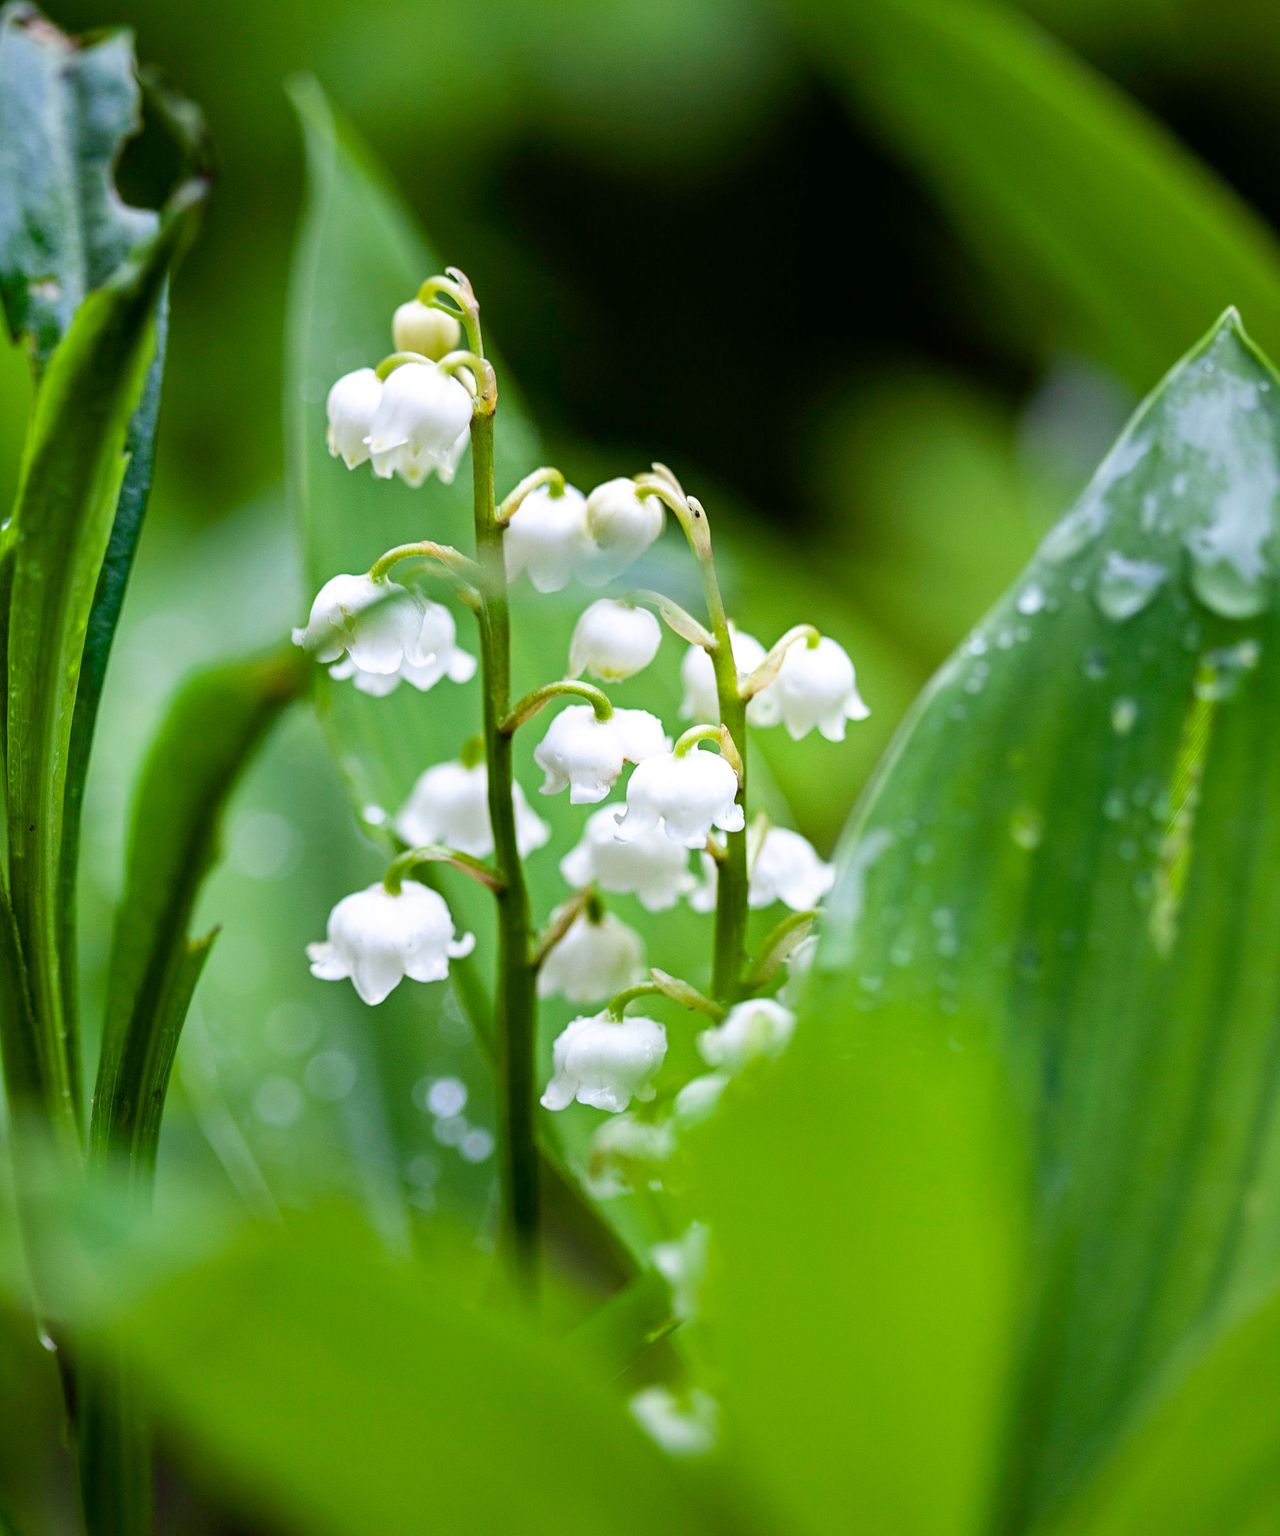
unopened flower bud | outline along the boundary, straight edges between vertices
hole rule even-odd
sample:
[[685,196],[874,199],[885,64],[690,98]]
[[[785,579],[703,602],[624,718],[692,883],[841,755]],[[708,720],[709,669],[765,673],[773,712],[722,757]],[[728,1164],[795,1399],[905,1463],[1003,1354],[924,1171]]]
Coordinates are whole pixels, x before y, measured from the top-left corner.
[[327,400],[328,445],[331,455],[341,456],[348,470],[356,468],[370,458],[367,441],[383,392],[383,383],[372,368],[365,367],[349,373],[338,379],[330,389]]
[[624,843],[661,825],[667,837],[689,848],[703,848],[713,826],[727,832],[740,831],[744,825],[744,811],[736,802],[739,781],[733,768],[722,756],[710,751],[691,750],[680,756],[673,752],[650,756],[638,765],[627,787],[627,809],[616,834]]
[[[489,814],[487,769],[482,762],[470,767],[460,762],[448,762],[431,767],[418,778],[395,822],[397,832],[409,845],[443,844],[473,857],[486,858],[495,851]],[[530,807],[519,783],[513,785],[517,846],[522,857],[542,846],[550,839],[550,828]]]
[[768,998],[758,998],[735,1004],[720,1025],[700,1033],[697,1040],[698,1050],[707,1064],[729,1074],[739,1071],[751,1062],[761,1058],[774,1058],[780,1055],[790,1040],[794,1029],[795,1015],[791,1010]]
[[439,308],[422,304],[416,298],[400,305],[394,313],[392,327],[394,350],[416,353],[436,362],[458,346],[461,336],[461,326],[458,319]]
[[368,444],[375,474],[386,479],[397,473],[408,483],[417,487],[433,472],[446,484],[451,483],[467,443],[473,410],[471,396],[457,378],[438,369],[434,363],[405,363],[391,371],[385,383],[381,400],[370,428]]
[[570,647],[570,676],[578,677],[585,673],[608,682],[621,681],[643,670],[656,656],[661,640],[661,628],[655,616],[647,609],[611,599],[600,599],[590,605],[577,620]]
[[652,1079],[660,1068],[666,1052],[666,1034],[662,1023],[636,1015],[617,1021],[603,1013],[574,1019],[553,1044],[554,1074],[541,1099],[543,1106],[556,1112],[575,1101],[616,1114],[626,1109],[633,1098],[644,1102],[656,1096]]
[[589,1191],[596,1198],[607,1199],[631,1190],[656,1187],[661,1166],[670,1159],[675,1149],[674,1131],[670,1122],[652,1123],[639,1120],[633,1114],[620,1114],[601,1124],[591,1139],[588,1155],[586,1180]]
[[770,687],[787,730],[794,739],[800,739],[816,726],[825,739],[838,742],[844,739],[847,721],[866,719],[870,712],[858,693],[854,666],[846,651],[834,640],[823,636],[814,647],[800,640],[788,648],[776,680]]
[[581,578],[587,585],[603,585],[628,568],[657,538],[663,529],[665,510],[658,496],[641,494],[633,479],[620,477],[596,486],[587,499],[587,531],[592,545],[592,558],[582,571]]
[[629,1408],[635,1420],[657,1445],[671,1457],[685,1459],[705,1456],[714,1449],[719,1431],[719,1406],[711,1396],[700,1389],[694,1388],[679,1396],[666,1386],[654,1385],[637,1392],[630,1400]]
[[581,492],[566,484],[557,495],[550,486],[539,486],[525,496],[508,522],[503,539],[508,581],[513,583],[523,572],[537,591],[547,593],[562,590],[581,571],[590,549],[586,528],[586,501]]
[[664,752],[667,742],[661,722],[649,712],[633,709],[615,709],[609,719],[599,720],[590,704],[566,707],[554,720],[534,753],[534,759],[547,775],[540,792],[551,795],[569,787],[572,804],[595,803],[605,798],[627,762],[638,763],[654,754]]
[[580,914],[544,960],[538,978],[538,994],[544,997],[559,993],[575,1004],[597,1003],[609,999],[633,984],[641,974],[644,952],[643,941],[637,932],[612,914],[606,912],[595,922],[585,913]]
[[696,1314],[699,1297],[706,1271],[710,1232],[704,1223],[695,1220],[680,1238],[654,1245],[651,1251],[654,1266],[671,1287],[674,1316],[681,1321],[688,1321]]
[[634,894],[648,911],[668,910],[695,886],[687,850],[667,837],[657,826],[622,843],[617,839],[617,826],[623,808],[608,805],[590,816],[579,844],[560,862],[561,873],[570,884],[581,888],[593,883],[609,894]]
[[442,980],[448,975],[448,960],[466,955],[475,945],[472,934],[456,939],[453,921],[443,897],[428,887],[406,879],[398,893],[391,893],[378,883],[341,900],[329,915],[326,941],[307,946],[313,976],[327,980],[350,979],[362,1001],[373,1006],[383,1001],[404,977],[423,982]]

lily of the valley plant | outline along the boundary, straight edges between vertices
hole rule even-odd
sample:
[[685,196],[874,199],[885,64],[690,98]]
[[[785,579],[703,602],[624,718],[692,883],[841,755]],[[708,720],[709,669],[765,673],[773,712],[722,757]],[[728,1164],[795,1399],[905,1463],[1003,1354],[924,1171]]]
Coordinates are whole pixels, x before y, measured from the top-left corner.
[[[444,681],[468,684],[478,668],[443,597],[451,597],[475,623],[480,688],[479,735],[461,746],[458,761],[427,764],[393,823],[405,846],[375,885],[341,899],[331,913],[326,940],[309,948],[316,977],[350,980],[365,1003],[378,1004],[403,980],[438,982],[474,941],[458,931],[444,898],[420,877],[427,865],[444,864],[486,886],[497,905],[497,1021],[503,1249],[526,1275],[536,1261],[539,1226],[535,1105],[557,1112],[576,1101],[615,1116],[596,1136],[588,1174],[598,1193],[623,1189],[666,1151],[682,1118],[707,1114],[729,1074],[786,1046],[794,1018],[774,994],[799,953],[833,872],[800,834],[753,817],[748,799],[749,729],[783,724],[796,740],[815,729],[832,742],[866,714],[850,659],[837,641],[799,623],[768,648],[732,622],[720,593],[707,512],[667,468],[609,480],[584,496],[554,467],[537,468],[499,500],[493,482],[498,379],[484,352],[477,300],[465,275],[450,268],[394,312],[392,354],[337,380],[328,397],[329,449],[348,466],[421,486],[432,474],[451,482],[471,445],[475,546],[467,552],[424,537],[386,551],[366,573],[338,573],[323,585],[295,639],[339,680],[378,697],[405,683],[425,693]],[[615,585],[663,531],[670,512],[699,567],[706,612],[699,618],[652,590],[594,597],[583,607],[563,675],[514,700],[510,695],[511,587],[523,579],[540,593]],[[524,865],[550,838],[514,778],[515,747],[536,721],[542,735],[531,755],[546,777],[541,791],[589,808],[579,842],[560,859],[567,897],[539,923],[531,911]],[[655,911],[686,901],[691,921],[713,910],[711,985],[707,994],[658,968],[645,972],[642,939],[606,907],[609,896],[627,892]],[[699,1020],[698,1050],[711,1072],[673,1088],[665,1118],[640,1119],[630,1106],[652,1102],[668,1050],[665,1025],[632,1009],[652,995],[666,995]],[[647,669],[661,648],[662,620],[688,648],[682,664],[684,731],[675,735],[653,712],[613,705],[606,687]],[[538,999],[557,992],[584,1009],[554,1041],[552,1075],[539,1092],[535,1065]],[[750,956],[745,942],[748,910],[778,904],[790,909]],[[394,577],[403,567],[434,583],[435,596]],[[669,1267],[685,1268],[684,1250],[672,1244]]]

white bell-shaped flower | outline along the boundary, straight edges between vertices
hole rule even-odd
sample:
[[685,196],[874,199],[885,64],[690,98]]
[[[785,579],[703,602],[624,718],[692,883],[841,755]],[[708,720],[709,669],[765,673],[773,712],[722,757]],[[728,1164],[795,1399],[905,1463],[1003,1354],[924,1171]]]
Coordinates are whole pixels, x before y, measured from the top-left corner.
[[553,1043],[553,1076],[540,1100],[544,1107],[554,1111],[562,1110],[575,1100],[589,1106],[617,1114],[625,1110],[633,1098],[644,1102],[656,1096],[652,1079],[660,1068],[666,1052],[666,1034],[662,1023],[640,1016],[630,1016],[616,1021],[603,1013],[575,1018]]
[[632,1114],[620,1114],[603,1122],[592,1137],[587,1156],[586,1181],[590,1193],[597,1198],[610,1198],[630,1190],[657,1187],[662,1167],[675,1152],[675,1133],[670,1120],[657,1123],[641,1121]]
[[[680,711],[682,717],[701,722],[719,723],[719,706],[714,667],[710,656],[702,646],[691,645],[680,664],[683,695]],[[746,632],[735,628],[732,632],[732,648],[740,684],[765,659],[766,651],[760,641]],[[747,714],[750,724],[763,727],[777,723],[780,715],[771,685],[760,691],[748,704]]]
[[669,910],[697,884],[689,868],[688,852],[656,826],[624,843],[617,839],[617,826],[623,808],[609,805],[591,814],[579,843],[561,860],[560,871],[568,883],[581,889],[592,883],[608,894],[634,894],[648,911]]
[[[341,574],[326,581],[313,601],[307,625],[292,631],[292,641],[326,663],[336,662],[346,654],[360,672],[390,676],[398,673],[405,663],[427,667],[435,657],[431,647],[438,628],[437,617],[428,613],[428,603],[420,595],[390,581],[375,582],[369,575]],[[450,620],[448,609],[439,610]]]
[[557,495],[550,486],[539,486],[525,496],[507,524],[503,537],[508,582],[514,583],[521,574],[526,574],[537,592],[548,593],[561,590],[580,572],[590,553],[590,545],[586,530],[586,501],[581,492],[569,484]]
[[461,326],[458,319],[442,310],[414,299],[398,306],[394,313],[392,325],[393,344],[397,351],[417,353],[436,362],[457,347],[461,338]]
[[453,920],[444,900],[437,892],[417,882],[405,880],[398,893],[388,892],[380,882],[340,900],[329,916],[326,941],[307,946],[313,976],[326,980],[350,979],[362,1001],[373,1006],[383,1001],[404,977],[423,982],[443,980],[448,974],[448,961],[468,954],[475,944],[473,935],[456,936]]
[[373,368],[364,367],[344,375],[333,384],[327,397],[328,445],[331,454],[342,458],[348,470],[356,468],[370,458],[367,441],[383,392],[383,384]]
[[[835,876],[834,866],[820,858],[810,843],[791,829],[769,826],[757,848],[751,849],[748,894],[749,906],[754,909],[764,908],[778,901],[797,911],[804,911],[817,906],[831,889]],[[715,860],[704,855],[705,882],[689,897],[694,910],[705,912],[713,910],[716,902],[718,878]]]
[[681,1321],[687,1321],[695,1315],[703,1282],[705,1278],[709,1246],[709,1230],[704,1223],[695,1220],[680,1238],[654,1245],[651,1251],[654,1266],[671,1287],[674,1316]]
[[[489,815],[487,769],[483,762],[470,767],[460,762],[445,762],[426,770],[417,780],[395,821],[396,831],[411,846],[442,844],[477,858],[487,858],[495,849]],[[546,844],[551,835],[550,828],[531,808],[519,783],[513,785],[517,846],[522,858]]]
[[375,474],[386,479],[397,473],[412,486],[420,485],[433,471],[446,483],[451,483],[467,443],[472,415],[472,398],[457,378],[429,363],[406,363],[392,370],[384,384],[382,398],[370,428],[368,444]]
[[586,524],[592,555],[581,571],[581,578],[587,585],[602,586],[628,568],[657,539],[664,525],[665,509],[659,497],[641,494],[633,480],[623,477],[605,482],[591,491],[586,504]]
[[718,752],[693,750],[678,754],[670,752],[648,757],[638,765],[627,786],[627,811],[618,826],[617,837],[625,843],[660,826],[668,837],[688,848],[703,848],[713,826],[730,833],[741,830],[745,821],[743,809],[736,801],[739,786],[736,771]]
[[652,662],[660,646],[661,628],[657,618],[647,609],[611,599],[600,599],[590,605],[577,620],[570,646],[570,676],[579,677],[586,673],[608,682],[620,681],[639,673]]
[[636,1393],[629,1401],[630,1412],[643,1431],[670,1457],[684,1459],[705,1456],[714,1449],[719,1434],[719,1406],[711,1396],[700,1389],[694,1388],[679,1396],[667,1387],[655,1384]]
[[738,1002],[729,1012],[721,1024],[700,1033],[697,1039],[698,1050],[708,1065],[727,1073],[737,1072],[756,1059],[778,1057],[790,1041],[795,1025],[795,1013],[769,997]]
[[612,914],[604,913],[595,922],[585,913],[578,916],[565,934],[546,956],[538,976],[538,993],[545,997],[558,993],[574,1004],[597,1003],[611,998],[635,982],[642,971],[644,950],[643,941],[637,932]]
[[408,653],[395,673],[374,672],[358,665],[353,654],[330,666],[330,676],[337,680],[351,679],[358,690],[375,697],[384,697],[396,689],[403,680],[422,692],[430,691],[443,677],[460,684],[469,681],[477,671],[477,659],[456,644],[456,622],[447,607],[413,595],[421,608],[421,624],[414,653],[427,658],[421,661],[410,660]]
[[592,705],[574,705],[561,710],[534,752],[534,759],[547,776],[540,792],[551,795],[569,787],[572,804],[592,804],[605,799],[627,762],[635,763],[664,752],[668,744],[661,722],[649,712],[633,709],[615,709],[607,720],[598,719]]
[[690,1080],[678,1092],[672,1106],[673,1119],[679,1128],[684,1129],[703,1123],[713,1115],[729,1082],[728,1076],[723,1073],[718,1072],[701,1075]]
[[817,955],[819,936],[811,932],[791,949],[785,960],[787,977],[778,994],[779,1001],[788,1007],[793,1009],[799,1006]]
[[834,640],[823,636],[814,647],[800,640],[788,647],[777,677],[768,690],[775,698],[781,717],[793,739],[799,740],[815,727],[830,741],[844,740],[847,721],[866,719],[870,712],[858,693],[854,666],[846,651]]

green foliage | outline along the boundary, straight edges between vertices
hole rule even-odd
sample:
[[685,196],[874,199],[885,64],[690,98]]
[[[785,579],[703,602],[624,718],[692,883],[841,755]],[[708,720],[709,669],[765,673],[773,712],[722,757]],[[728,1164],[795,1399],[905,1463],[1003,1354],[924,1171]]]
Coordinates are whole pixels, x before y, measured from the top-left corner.
[[[106,1315],[111,1336],[128,1347],[169,1435],[188,1461],[250,1512],[263,1508],[292,1527],[338,1536],[419,1532],[425,1528],[574,1533],[706,1530],[684,1481],[627,1419],[621,1402],[593,1377],[573,1347],[536,1330],[518,1314],[476,1305],[466,1254],[441,1231],[425,1265],[388,1259],[370,1233],[339,1212],[289,1225],[244,1230],[210,1254],[144,1287]],[[235,1297],[234,1327],[228,1327],[227,1298]]]
[[854,6],[833,0],[799,0],[799,21],[823,66],[845,84],[881,133],[929,181],[964,237],[1022,307],[1037,345],[1082,348],[1142,388],[1167,365],[1170,337],[1192,335],[1206,315],[1236,302],[1267,346],[1280,348],[1280,245],[1252,213],[1134,104],[1007,6],[988,0],[869,0]]
[[117,919],[91,1132],[95,1152],[123,1152],[139,1177],[150,1176],[168,1076],[195,982],[216,933],[191,942],[186,935],[199,888],[217,855],[221,810],[262,737],[307,682],[308,668],[292,646],[286,653],[226,664],[198,675],[183,687],[151,748],[136,795],[125,885]]
[[143,389],[152,349],[155,311],[169,266],[188,235],[202,192],[191,186],[179,193],[157,237],[82,304],[44,373],[31,420],[15,510],[7,531],[11,543],[12,583],[8,628],[7,794],[10,894],[31,980],[44,1090],[57,1113],[64,1113],[76,1093],[74,1059],[66,1055],[71,1022],[66,1018],[59,899],[63,886],[63,827],[72,723],[88,622],[127,463],[124,451],[129,422]]
[[903,1006],[980,1019],[1006,1059],[1032,1135],[1036,1290],[1005,1470],[1006,1518],[1016,1529],[1081,1480],[1193,1332],[1216,1322],[1274,1275],[1280,1256],[1275,1068],[1280,929],[1276,883],[1280,759],[1273,749],[1280,648],[1275,592],[1275,496],[1280,483],[1280,408],[1275,377],[1229,315],[1145,404],[1072,513],[1052,532],[1022,580],[975,631],[923,697],[851,831],[822,949],[818,998],[852,997],[872,1025],[890,1029]]

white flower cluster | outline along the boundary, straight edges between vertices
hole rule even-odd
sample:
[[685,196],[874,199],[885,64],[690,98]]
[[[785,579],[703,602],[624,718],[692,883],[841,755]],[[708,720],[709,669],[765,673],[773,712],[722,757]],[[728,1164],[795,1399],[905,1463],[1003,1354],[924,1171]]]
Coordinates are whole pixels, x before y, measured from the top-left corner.
[[[590,1178],[598,1193],[615,1192],[654,1179],[676,1146],[677,1132],[709,1114],[735,1073],[784,1049],[795,1025],[791,1009],[770,998],[748,998],[727,1010],[701,999],[716,1021],[697,1036],[697,1050],[710,1070],[682,1087],[660,1119],[637,1117],[631,1106],[653,1101],[668,1042],[662,1022],[625,1012],[629,990],[645,981],[641,935],[601,905],[602,898],[630,894],[652,913],[685,901],[698,913],[715,908],[720,867],[746,826],[739,746],[720,725],[713,635],[663,597],[603,597],[586,605],[572,633],[565,679],[530,694],[499,726],[509,734],[549,702],[558,706],[531,756],[544,775],[541,792],[595,808],[559,870],[575,892],[538,956],[537,991],[587,1009],[558,1035],[543,1105],[555,1111],[577,1102],[612,1114],[592,1144]],[[439,981],[474,942],[458,934],[443,898],[407,875],[425,858],[442,858],[499,888],[501,872],[482,863],[495,855],[488,772],[470,751],[424,770],[390,823],[409,850],[380,884],[344,898],[330,914],[326,941],[308,948],[315,976],[350,980],[363,1001],[379,1004],[401,980]],[[462,333],[453,313],[413,300],[396,310],[392,330],[396,353],[377,369],[358,368],[335,382],[327,398],[328,446],[351,470],[369,462],[375,475],[420,486],[430,477],[452,482],[475,424],[492,404],[492,369],[472,353],[456,352]],[[539,593],[557,592],[576,582],[597,589],[621,575],[650,548],[663,529],[668,506],[682,518],[704,515],[666,473],[608,480],[585,495],[552,470],[530,475],[494,513],[508,583],[525,579]],[[405,545],[363,574],[341,574],[323,584],[293,641],[365,694],[384,696],[404,682],[424,692],[443,679],[465,684],[477,671],[476,658],[459,647],[452,612],[386,575],[394,561],[431,550],[460,582],[479,567],[439,545]],[[729,640],[751,727],[783,726],[797,740],[816,730],[833,742],[866,713],[850,658],[839,644],[806,625],[788,632],[771,650],[743,630],[728,632],[718,605],[720,642]],[[747,836],[747,904],[756,910],[780,903],[800,914],[817,907],[832,886],[833,870],[797,832],[756,823]],[[694,725],[674,742],[655,713],[616,705],[599,689],[635,677],[655,662],[663,629],[651,606],[691,645],[681,661],[682,713]],[[516,783],[512,790],[516,843],[521,859],[548,843],[551,831]],[[689,532],[699,560],[710,550]],[[486,603],[478,579],[472,606]]]

